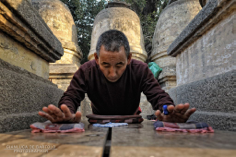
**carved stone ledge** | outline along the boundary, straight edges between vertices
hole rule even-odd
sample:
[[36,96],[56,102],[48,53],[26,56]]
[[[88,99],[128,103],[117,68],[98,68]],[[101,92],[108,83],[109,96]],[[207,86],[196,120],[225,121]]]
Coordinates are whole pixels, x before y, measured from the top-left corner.
[[202,35],[213,27],[225,17],[226,15],[235,10],[235,1],[233,0],[210,0],[203,8],[188,25],[175,40],[169,47],[167,51],[168,55],[175,57],[195,41],[201,37]]
[[16,40],[24,45],[33,52],[38,55],[45,60],[49,62],[54,62],[59,59],[60,59],[63,54],[63,49],[60,42],[53,34],[38,13],[32,6],[28,0],[2,0],[0,3],[0,30],[4,31],[7,34],[11,36]]

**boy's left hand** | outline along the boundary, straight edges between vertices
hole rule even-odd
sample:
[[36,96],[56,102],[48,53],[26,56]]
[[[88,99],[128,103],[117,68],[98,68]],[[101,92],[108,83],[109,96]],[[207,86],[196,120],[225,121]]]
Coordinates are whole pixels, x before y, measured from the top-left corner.
[[156,114],[158,120],[161,121],[177,123],[185,123],[189,118],[196,110],[196,108],[193,108],[189,109],[189,103],[184,103],[186,104],[180,104],[175,106],[171,105],[168,106],[167,109],[169,113],[168,115],[163,115],[165,114],[160,112],[162,111],[158,110],[155,113],[155,116]]

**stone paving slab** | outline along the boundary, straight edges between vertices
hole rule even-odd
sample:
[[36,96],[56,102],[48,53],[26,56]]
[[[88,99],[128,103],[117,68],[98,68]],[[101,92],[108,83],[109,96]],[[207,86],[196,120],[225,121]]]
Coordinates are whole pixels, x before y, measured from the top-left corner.
[[[16,156],[46,156],[44,157],[58,156],[63,157],[61,156],[79,157],[77,156],[86,157],[84,156],[91,157],[101,157],[103,153],[103,148],[105,144],[106,138],[107,138],[108,128],[97,128],[90,125],[86,122],[82,122],[85,124],[85,132],[79,133],[31,133],[30,129],[5,133],[0,133],[0,152],[1,156],[9,156],[7,157]],[[39,152],[29,152],[31,153],[24,152],[20,152],[20,150],[34,150]]]
[[[146,120],[141,124],[130,124],[127,126],[115,127],[111,129],[94,127],[86,121],[82,121],[85,125],[85,132],[81,133],[31,133],[30,130],[24,130],[0,134],[0,152],[1,156],[42,156],[46,157],[57,156],[65,156],[96,157],[101,157],[105,155],[103,153],[106,147],[110,147],[110,153],[108,152],[107,156],[114,157],[130,157],[134,156],[139,157],[169,157],[173,156],[178,157],[207,157],[211,156],[218,157],[233,157],[236,153],[236,140],[235,142],[236,132],[224,131],[220,131],[216,130],[215,133],[196,134],[186,133],[156,132],[153,127],[153,122]],[[25,150],[33,147],[40,151],[50,149],[46,152],[36,152],[26,153],[16,152],[14,146]],[[111,139],[109,139],[109,130],[111,131]]]
[[217,129],[215,133],[198,134],[200,133],[193,134],[189,133],[156,132],[153,127],[153,122],[145,120],[142,124],[133,124],[126,127],[112,128],[111,148],[110,157],[120,157],[118,156],[129,157],[133,156],[140,157],[168,157],[172,156],[179,157],[177,156],[186,157],[196,157],[198,156],[205,157],[213,156],[218,157],[228,157],[236,155],[236,133],[228,131],[218,131]]

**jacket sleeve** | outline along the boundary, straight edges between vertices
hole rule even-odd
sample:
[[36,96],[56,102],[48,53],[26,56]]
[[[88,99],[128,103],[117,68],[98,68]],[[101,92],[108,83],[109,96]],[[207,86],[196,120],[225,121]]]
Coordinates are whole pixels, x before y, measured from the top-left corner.
[[158,82],[157,79],[154,78],[154,76],[151,71],[148,67],[147,64],[144,69],[144,71],[142,77],[142,90],[145,95],[146,95],[147,99],[151,104],[154,110],[159,110],[163,111],[162,107],[164,106],[162,105],[174,105],[174,103],[169,94],[165,92],[165,91],[161,89],[161,87]]
[[87,94],[87,87],[86,82],[87,82],[85,78],[86,78],[85,75],[86,70],[81,66],[79,70],[75,73],[71,81],[69,86],[66,91],[65,91],[58,104],[59,109],[62,104],[66,104],[70,110],[72,114],[76,112],[78,107],[80,106],[80,102],[84,99],[85,95],[86,92]]

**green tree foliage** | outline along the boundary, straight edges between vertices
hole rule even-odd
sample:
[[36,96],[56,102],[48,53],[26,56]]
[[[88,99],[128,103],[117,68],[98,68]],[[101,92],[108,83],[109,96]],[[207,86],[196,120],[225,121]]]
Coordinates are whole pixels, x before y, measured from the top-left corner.
[[[103,9],[104,9],[106,5],[108,2],[108,0],[60,0],[68,6],[71,12],[78,30],[78,44],[80,47],[83,53],[83,58],[81,62],[82,64],[87,61],[87,56],[89,52],[90,48],[91,36],[93,25],[93,23],[97,14]],[[151,47],[152,38],[154,33],[156,24],[158,19],[161,12],[167,4],[169,0],[119,0],[130,4],[131,4],[131,9],[137,13],[140,18],[141,24],[143,31],[145,43],[145,47],[147,52],[150,53]],[[109,0],[112,1],[118,1],[116,0]]]
[[93,23],[97,14],[103,9],[105,8],[105,4],[108,2],[105,0],[98,0],[100,1],[94,0],[60,0],[68,6],[71,12],[75,22],[77,28],[78,36],[78,44],[80,47],[83,53],[83,57],[81,63],[82,64],[87,61],[87,56],[89,52],[90,48],[91,36],[93,25]]

